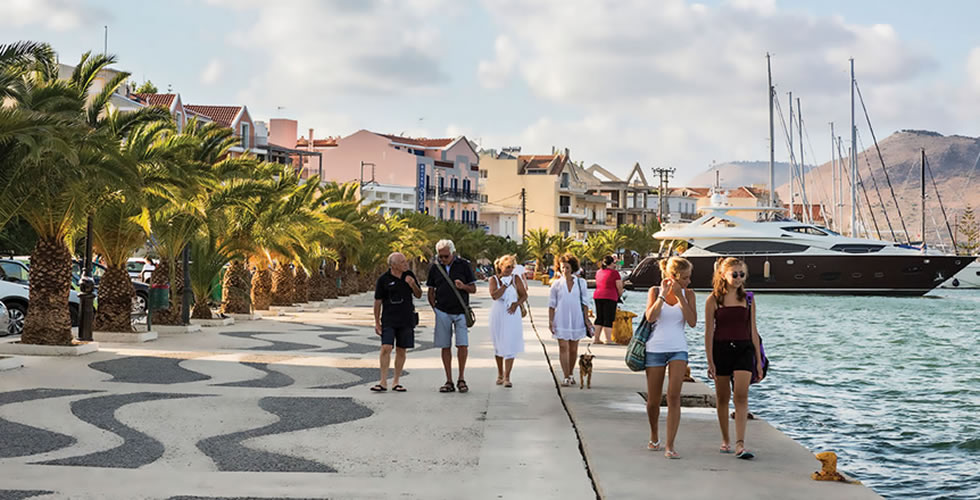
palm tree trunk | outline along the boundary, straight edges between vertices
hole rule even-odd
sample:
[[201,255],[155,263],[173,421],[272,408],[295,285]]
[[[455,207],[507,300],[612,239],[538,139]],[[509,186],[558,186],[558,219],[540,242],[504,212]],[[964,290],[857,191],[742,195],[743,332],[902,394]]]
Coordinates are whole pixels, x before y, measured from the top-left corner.
[[328,267],[324,271],[324,297],[327,299],[335,299],[338,297],[337,278],[336,270]]
[[324,277],[321,270],[315,270],[311,275],[308,283],[309,291],[309,297],[310,301],[317,302],[325,300]]
[[101,279],[98,293],[99,305],[95,318],[94,329],[99,331],[118,332],[133,332],[132,319],[132,303],[135,291],[127,271],[124,267],[109,267]]
[[273,285],[272,273],[267,267],[261,265],[252,276],[251,293],[252,304],[255,310],[269,310],[272,297],[272,283]]
[[279,306],[291,306],[294,293],[293,280],[292,272],[288,265],[283,263],[277,263],[276,268],[273,274],[272,289],[272,305]]
[[[175,282],[170,285],[170,297],[169,308],[156,310],[153,312],[152,321],[154,324],[165,325],[181,325],[181,318],[183,287],[183,275],[182,266],[178,264],[175,271]],[[161,259],[159,264],[154,270],[151,276],[151,285],[165,285],[169,283],[169,268],[170,264],[167,259]]]
[[293,302],[302,304],[310,301],[309,292],[309,281],[308,276],[304,268],[298,265],[295,270]]
[[29,300],[30,304],[25,321],[21,342],[27,344],[58,345],[70,345],[72,341],[70,312],[68,306],[71,275],[71,255],[63,238],[40,238],[35,246],[31,256]]
[[209,303],[206,297],[201,300],[196,300],[192,308],[191,314],[191,318],[198,319],[211,319],[213,318]]
[[222,284],[222,300],[221,312],[225,314],[234,313],[248,314],[250,310],[249,304],[250,300],[249,298],[251,286],[249,281],[248,272],[243,262],[239,260],[233,260],[230,264],[224,276]]

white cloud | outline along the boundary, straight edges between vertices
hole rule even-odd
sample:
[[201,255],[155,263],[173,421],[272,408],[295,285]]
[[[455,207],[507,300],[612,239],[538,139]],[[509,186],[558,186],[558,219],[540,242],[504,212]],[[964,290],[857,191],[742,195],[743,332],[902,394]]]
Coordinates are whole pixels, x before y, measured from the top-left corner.
[[19,27],[37,25],[55,31],[68,31],[83,25],[108,21],[109,17],[108,13],[100,8],[85,7],[76,2],[69,0],[0,0],[0,25]]
[[507,80],[511,77],[519,59],[517,48],[507,35],[498,36],[495,42],[495,50],[494,59],[490,61],[485,60],[480,62],[478,66],[478,74],[481,84],[487,88],[499,88],[504,86]]
[[966,63],[967,76],[968,80],[968,86],[974,91],[980,94],[980,47],[974,47],[969,53]]
[[224,70],[222,63],[217,59],[212,59],[201,73],[201,82],[207,85],[212,85],[218,82],[222,75]]

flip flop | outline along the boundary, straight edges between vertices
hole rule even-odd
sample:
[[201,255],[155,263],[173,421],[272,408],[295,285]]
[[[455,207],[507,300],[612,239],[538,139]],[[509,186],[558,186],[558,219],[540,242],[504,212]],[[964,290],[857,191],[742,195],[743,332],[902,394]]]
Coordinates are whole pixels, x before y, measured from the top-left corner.
[[512,388],[513,386],[513,384],[509,381],[507,381],[503,383],[503,386],[506,388]]
[[674,450],[667,450],[664,455],[666,459],[679,459],[681,458],[679,454]]
[[395,392],[406,392],[406,389],[400,384],[396,385],[391,389]]
[[747,449],[743,448],[742,450],[735,454],[735,457],[739,459],[751,459],[755,457],[755,454],[751,451]]
[[727,454],[731,454],[732,453],[732,449],[730,445],[728,444],[722,444],[719,449],[719,453]]
[[649,441],[648,444],[648,450],[653,451],[661,451],[663,448],[662,443],[659,441],[655,442],[653,441]]
[[504,380],[503,377],[498,377],[496,380],[496,385],[502,385],[504,384]]
[[370,391],[375,392],[386,392],[387,388],[378,384],[369,389]]

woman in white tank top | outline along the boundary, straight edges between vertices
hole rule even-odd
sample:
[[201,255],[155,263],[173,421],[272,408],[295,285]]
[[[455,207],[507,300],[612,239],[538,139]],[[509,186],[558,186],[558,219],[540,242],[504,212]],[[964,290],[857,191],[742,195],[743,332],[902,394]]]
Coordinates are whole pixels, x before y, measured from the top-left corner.
[[[688,350],[685,332],[686,324],[694,328],[697,318],[695,294],[688,287],[693,267],[689,261],[680,257],[660,260],[662,286],[650,288],[645,311],[647,322],[656,322],[646,345],[647,411],[651,431],[648,449],[652,451],[664,450],[666,459],[680,458],[674,446],[680,420],[680,396],[688,361]],[[668,408],[666,445],[662,444],[659,438],[659,427],[660,405],[665,376],[669,370],[667,397]]]

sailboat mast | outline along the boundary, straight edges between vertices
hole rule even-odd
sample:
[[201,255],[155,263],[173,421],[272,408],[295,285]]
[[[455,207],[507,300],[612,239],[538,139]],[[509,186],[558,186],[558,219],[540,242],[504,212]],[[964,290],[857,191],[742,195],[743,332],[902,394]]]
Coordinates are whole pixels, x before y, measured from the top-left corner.
[[793,131],[794,117],[792,92],[788,92],[789,104],[789,123],[788,142],[790,159],[789,164],[790,180],[789,184],[790,188],[789,213],[790,218],[795,218],[795,213],[794,209],[795,203],[795,156],[793,140]]
[[768,91],[769,117],[769,137],[770,149],[769,172],[769,182],[770,186],[769,201],[769,207],[775,208],[774,163],[774,129],[773,106],[773,100],[774,92],[772,84],[771,67],[771,58],[768,52],[766,56],[767,60],[768,84],[767,93]]
[[856,131],[855,118],[854,67],[854,59],[850,58],[850,72],[851,80],[850,84],[851,102],[851,145],[849,154],[850,158],[851,188],[851,237],[857,237],[856,225],[857,207],[857,193],[856,189],[857,159]]
[[830,122],[831,149],[832,153],[831,157],[832,163],[832,211],[831,216],[833,219],[834,224],[833,224],[835,231],[841,232],[840,221],[837,215],[837,186],[838,182],[837,171],[838,166],[836,161],[835,146],[834,142],[835,140],[834,123]]
[[799,130],[800,146],[800,170],[799,175],[801,187],[801,205],[803,208],[803,223],[811,223],[810,211],[809,204],[806,193],[805,176],[804,148],[803,133],[803,122],[800,98],[797,98],[797,116],[799,123],[798,132]]
[[926,249],[925,234],[925,229],[926,224],[925,217],[925,207],[926,185],[926,181],[925,176],[926,172],[925,161],[925,152],[924,148],[921,148],[921,190],[920,199],[921,221],[921,231],[922,249],[924,253]]

